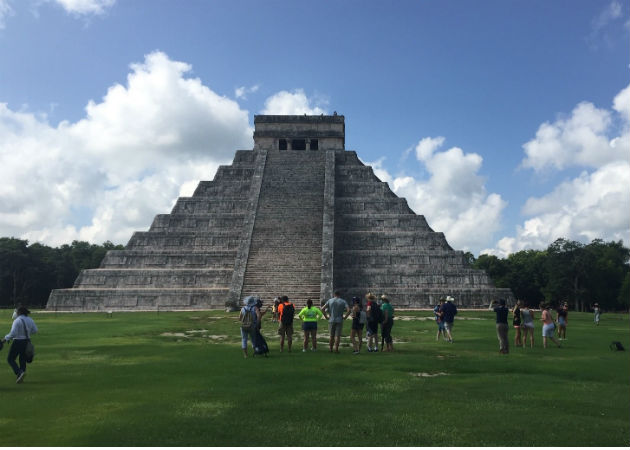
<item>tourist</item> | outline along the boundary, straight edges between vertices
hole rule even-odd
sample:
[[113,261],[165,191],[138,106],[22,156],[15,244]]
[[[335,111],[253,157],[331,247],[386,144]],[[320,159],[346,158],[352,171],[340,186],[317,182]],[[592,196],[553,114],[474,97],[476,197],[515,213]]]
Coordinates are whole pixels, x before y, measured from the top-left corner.
[[278,321],[278,309],[280,302],[280,297],[275,297],[274,300],[272,310],[272,323],[277,323]]
[[248,337],[251,341],[252,347],[255,348],[255,334],[261,321],[261,313],[260,309],[257,305],[257,303],[260,299],[253,296],[248,296],[243,301],[244,305],[241,309],[239,316],[239,321],[241,325],[242,349],[244,358],[248,357],[247,347]]
[[288,351],[291,352],[292,345],[293,327],[293,323],[295,312],[295,308],[286,295],[281,297],[281,302],[278,307],[279,319],[279,324],[278,333],[280,336],[280,352],[283,352],[285,340],[286,336]]
[[307,300],[307,306],[302,309],[297,316],[302,320],[302,329],[304,333],[303,348],[303,352],[306,352],[309,342],[309,335],[312,343],[312,351],[316,351],[317,347],[317,330],[318,320],[322,318],[323,314],[319,308],[313,306],[313,301],[310,299]]
[[[329,322],[329,334],[330,332],[329,344],[330,352],[333,352],[333,345],[334,347],[334,352],[339,354],[339,345],[343,326],[343,322],[351,313],[350,309],[346,301],[340,297],[340,292],[335,290],[334,295],[335,296],[326,302],[322,309],[324,316]],[[346,314],[344,317],[344,311]]]
[[445,328],[448,338],[448,342],[453,344],[452,329],[455,315],[457,314],[457,309],[454,303],[454,298],[450,296],[446,296],[446,302],[442,306],[441,310]]
[[550,305],[545,305],[541,304],[542,314],[541,320],[543,323],[543,328],[542,332],[543,340],[543,347],[547,349],[547,342],[549,338],[560,348],[560,343],[556,340],[555,335],[555,326],[554,319],[550,311],[551,307]]
[[522,339],[523,347],[525,347],[527,340],[529,334],[530,341],[530,347],[533,348],[534,346],[534,312],[527,307],[528,306],[524,306],[520,309],[521,313],[521,318],[522,320],[521,329],[523,333]]
[[598,326],[600,321],[600,317],[601,311],[599,306],[597,302],[593,304],[594,318],[594,323]]
[[568,303],[564,302],[562,306],[557,310],[558,324],[558,336],[559,340],[566,340],[566,327],[568,323]]
[[[17,310],[17,316],[13,321],[10,332],[0,342],[4,343],[12,339],[13,341],[8,353],[7,361],[14,372],[16,376],[16,383],[22,383],[25,377],[27,364],[26,351],[27,346],[30,341],[30,336],[38,332],[37,327],[32,319],[27,316],[31,313],[26,307],[20,306]],[[19,356],[19,366],[14,362]]]
[[257,329],[260,333],[261,330],[262,324],[262,319],[266,313],[271,309],[268,305],[263,311],[263,303],[262,301],[259,297],[256,301],[256,305],[260,312],[260,319],[257,323]]
[[436,323],[438,327],[436,337],[436,341],[439,341],[440,334],[446,342],[447,341],[445,326],[443,319],[443,313],[441,309],[445,302],[446,301],[442,298],[439,302],[434,308],[433,311]]
[[378,329],[382,319],[382,312],[380,306],[376,303],[376,298],[371,292],[366,295],[367,302],[366,306],[367,316],[366,331],[368,352],[378,352]]
[[353,347],[353,354],[359,354],[362,346],[362,335],[363,329],[365,325],[366,319],[366,312],[362,309],[361,299],[358,297],[353,297],[352,302],[353,302],[353,306],[351,310],[352,321],[351,330],[351,340]]
[[389,352],[393,351],[393,340],[391,335],[391,331],[393,326],[394,313],[394,309],[386,295],[382,295],[381,299],[383,303],[381,309],[383,313],[382,334],[382,338],[385,342],[386,347],[385,351]]
[[515,329],[515,346],[522,346],[521,337],[521,308],[520,310],[521,303],[518,299],[513,310],[513,326]]
[[505,299],[500,299],[497,307],[495,301],[491,302],[489,309],[492,309],[496,315],[496,332],[499,343],[499,353],[504,354],[509,354],[508,328],[509,330],[508,321],[508,317],[509,309],[507,308]]

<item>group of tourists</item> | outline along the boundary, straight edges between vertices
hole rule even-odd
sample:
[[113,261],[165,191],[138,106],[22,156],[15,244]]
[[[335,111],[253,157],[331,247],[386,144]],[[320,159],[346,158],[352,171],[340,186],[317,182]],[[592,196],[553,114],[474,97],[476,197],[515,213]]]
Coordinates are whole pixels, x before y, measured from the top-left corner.
[[[564,302],[556,309],[557,320],[554,318],[551,305],[547,303],[540,304],[542,328],[543,347],[547,348],[549,339],[558,347],[562,346],[559,341],[566,340],[566,334],[568,322],[568,302]],[[513,317],[512,324],[515,330],[514,345],[525,347],[529,337],[529,344],[532,349],[534,346],[534,312],[518,300],[512,310]],[[509,351],[508,334],[508,318],[509,310],[506,306],[505,300],[501,299],[497,304],[493,301],[489,308],[493,310],[496,314],[496,323],[497,335],[499,342],[499,352],[506,355]],[[599,323],[599,307],[595,303],[595,322]]]
[[[328,322],[329,340],[329,352],[338,353],[344,322],[350,316],[352,320],[350,336],[354,355],[358,355],[361,351],[364,343],[363,330],[366,330],[368,352],[379,352],[378,335],[380,326],[381,334],[381,351],[393,351],[393,340],[391,333],[393,325],[394,309],[386,295],[382,295],[379,303],[373,294],[369,293],[365,296],[366,302],[365,309],[361,298],[353,296],[351,307],[338,290],[321,308],[314,306],[311,299],[307,300],[307,305],[296,314],[302,323],[303,339],[302,352],[307,352],[310,343],[310,351],[317,351],[317,341],[318,321],[324,317]],[[287,351],[291,353],[294,331],[295,307],[286,296],[276,297],[273,305],[263,309],[263,304],[259,297],[250,296],[244,299],[244,304],[238,317],[241,327],[242,349],[244,357],[248,357],[248,339],[251,343],[255,354],[267,354],[268,347],[261,333],[262,317],[271,309],[273,314],[272,322],[278,323],[278,333],[280,337],[280,352],[283,352],[286,344]]]

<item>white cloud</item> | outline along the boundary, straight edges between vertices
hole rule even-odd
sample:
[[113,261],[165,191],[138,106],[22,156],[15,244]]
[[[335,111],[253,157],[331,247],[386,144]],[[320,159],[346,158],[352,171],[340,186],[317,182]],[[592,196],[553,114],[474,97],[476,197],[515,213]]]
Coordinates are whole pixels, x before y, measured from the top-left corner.
[[[541,125],[535,139],[524,145],[527,156],[522,165],[539,170],[543,167],[557,169],[574,166],[587,168],[578,177],[561,183],[547,194],[537,198],[528,198],[521,212],[527,218],[522,225],[517,226],[515,235],[502,238],[494,248],[482,251],[500,256],[530,248],[545,248],[559,237],[586,242],[599,238],[606,240],[623,240],[627,246],[630,241],[630,221],[628,215],[630,208],[630,118],[630,85],[619,93],[613,101],[613,111],[598,109],[589,103],[582,103],[577,106],[568,120]],[[620,127],[615,130],[614,123],[621,123]]]
[[9,0],[0,0],[0,30],[5,28],[5,19],[10,16],[14,14],[14,12],[9,2]]
[[497,193],[487,194],[483,178],[478,174],[483,162],[481,156],[473,153],[464,153],[462,149],[455,147],[442,152],[437,151],[446,140],[442,137],[421,139],[415,149],[417,160],[424,165],[429,174],[429,179],[418,179],[411,176],[403,176],[393,177],[382,167],[383,159],[370,163],[379,179],[388,182],[393,191],[399,196],[406,198],[410,207],[416,212],[424,215],[430,225],[434,230],[443,232],[452,248],[466,250],[476,250],[488,244],[500,226],[502,212],[507,203]]
[[573,166],[595,168],[612,161],[618,160],[624,156],[625,149],[612,145],[607,135],[612,123],[610,111],[596,108],[592,103],[582,102],[575,107],[568,119],[560,119],[553,123],[546,122],[541,125],[536,133],[536,137],[523,145],[526,156],[522,163],[523,167],[532,168],[537,171],[548,169],[563,169]]
[[237,148],[252,148],[252,129],[249,124],[247,111],[240,109],[238,104],[213,92],[198,79],[185,77],[190,68],[188,64],[171,60],[164,53],[156,52],[146,55],[144,63],[133,64],[125,85],[113,85],[100,102],[89,101],[85,118],[75,123],[63,122],[56,127],[49,126],[45,117],[26,112],[14,112],[5,104],[0,104],[0,208],[0,235],[20,237],[55,245],[77,239],[101,242],[107,239],[124,244],[134,230],[146,229],[156,213],[167,213],[179,195],[191,195],[199,179],[211,179],[219,164],[229,162]]
[[265,102],[265,106],[261,114],[278,115],[303,115],[301,114],[313,115],[326,114],[326,111],[318,105],[311,105],[311,101],[306,95],[302,89],[295,89],[292,93],[287,91],[281,91],[268,98]]
[[247,99],[247,95],[257,92],[259,88],[259,85],[253,85],[255,86],[248,87],[242,86],[235,89],[235,97],[238,99]]
[[92,14],[99,15],[105,13],[106,10],[115,4],[116,0],[51,0],[61,6],[66,12],[77,15],[88,15]]

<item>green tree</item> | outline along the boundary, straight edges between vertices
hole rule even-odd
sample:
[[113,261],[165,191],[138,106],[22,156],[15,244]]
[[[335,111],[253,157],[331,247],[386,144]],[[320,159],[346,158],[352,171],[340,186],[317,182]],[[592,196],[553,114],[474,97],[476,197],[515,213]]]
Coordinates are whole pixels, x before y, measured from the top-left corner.
[[508,285],[516,297],[528,306],[537,307],[544,299],[544,289],[547,282],[547,274],[545,270],[547,255],[546,251],[532,250],[525,250],[516,253],[510,254],[507,259],[508,272],[506,278]]

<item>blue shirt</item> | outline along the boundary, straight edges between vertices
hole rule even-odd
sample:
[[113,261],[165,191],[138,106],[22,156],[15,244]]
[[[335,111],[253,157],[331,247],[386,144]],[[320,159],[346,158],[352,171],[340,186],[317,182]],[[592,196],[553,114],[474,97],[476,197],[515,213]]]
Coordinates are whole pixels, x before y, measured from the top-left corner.
[[5,336],[5,340],[17,339],[22,340],[28,339],[31,335],[39,332],[33,320],[29,316],[19,315],[13,322],[10,332]]

